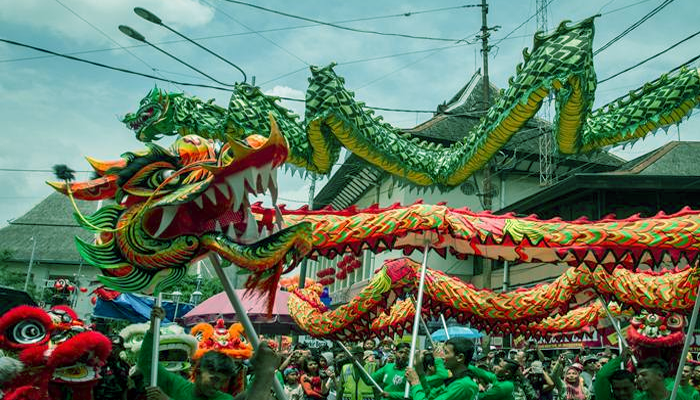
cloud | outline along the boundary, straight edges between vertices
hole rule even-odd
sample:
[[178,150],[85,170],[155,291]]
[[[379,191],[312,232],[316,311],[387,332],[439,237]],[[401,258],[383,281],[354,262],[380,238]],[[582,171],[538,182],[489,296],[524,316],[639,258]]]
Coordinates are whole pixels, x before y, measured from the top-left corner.
[[118,42],[124,44],[129,41],[117,31],[117,25],[122,24],[130,25],[138,31],[146,35],[149,40],[158,40],[169,33],[165,30],[145,21],[133,13],[133,7],[140,6],[153,12],[173,27],[195,27],[207,25],[214,18],[214,10],[196,0],[67,0],[51,2],[43,0],[24,0],[15,2],[10,6],[0,7],[0,24],[17,24],[51,33],[81,44],[113,44],[94,28],[72,13],[77,14]]

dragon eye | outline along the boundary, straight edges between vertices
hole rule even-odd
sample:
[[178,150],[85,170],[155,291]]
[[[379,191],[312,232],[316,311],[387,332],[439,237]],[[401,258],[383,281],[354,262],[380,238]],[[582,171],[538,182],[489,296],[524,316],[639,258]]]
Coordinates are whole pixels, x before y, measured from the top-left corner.
[[39,321],[31,319],[27,319],[19,322],[12,329],[8,338],[16,343],[24,345],[42,342],[46,338],[47,332],[45,326]]
[[172,169],[162,169],[157,171],[151,176],[150,181],[151,184],[154,188],[159,186],[165,182],[167,186],[171,185],[175,185],[179,183],[180,177],[176,175],[174,176],[176,171]]

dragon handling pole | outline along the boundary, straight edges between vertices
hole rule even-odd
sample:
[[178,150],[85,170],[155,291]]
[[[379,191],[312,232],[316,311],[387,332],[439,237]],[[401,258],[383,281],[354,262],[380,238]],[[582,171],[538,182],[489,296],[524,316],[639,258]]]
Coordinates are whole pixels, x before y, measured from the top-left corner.
[[384,391],[383,390],[382,388],[363,367],[356,359],[352,354],[342,342],[343,341],[339,341],[336,343],[339,343],[342,348],[348,355],[353,362],[355,366],[357,366],[360,370],[370,381],[373,386],[380,392]]
[[[412,336],[409,358],[409,368],[414,368],[414,356],[416,349],[421,318],[421,314],[423,299],[423,295],[425,279],[427,267],[427,261],[430,245],[426,244],[423,253],[423,260],[420,277],[417,298],[415,306],[415,313],[413,325]],[[406,382],[404,397],[409,399],[410,383]]]
[[687,331],[683,348],[680,359],[680,363],[677,370],[673,389],[669,400],[675,400],[677,395],[683,370],[685,364],[691,341],[694,337],[693,332],[696,326],[698,313],[700,309],[700,295],[697,294],[694,306],[688,326],[688,331]]
[[[157,386],[158,374],[159,349],[160,335],[160,318],[153,318],[151,327],[153,338],[152,352],[151,365],[151,373],[150,380],[151,386]],[[162,307],[162,295],[160,292],[156,297],[154,307]]]
[[[219,278],[240,322],[243,326],[248,337],[256,352],[260,344],[260,341],[251,321],[242,305],[242,304],[223,269],[217,255],[212,254],[210,257],[212,264]],[[280,381],[276,377],[273,381],[273,390],[277,399],[280,400],[288,400]]]

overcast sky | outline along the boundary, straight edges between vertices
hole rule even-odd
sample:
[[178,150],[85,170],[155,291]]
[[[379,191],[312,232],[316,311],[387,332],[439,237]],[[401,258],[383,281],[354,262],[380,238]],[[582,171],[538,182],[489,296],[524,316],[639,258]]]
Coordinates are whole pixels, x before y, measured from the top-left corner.
[[[141,5],[157,14],[164,22],[238,64],[266,93],[302,98],[307,86],[308,66],[339,62],[335,72],[346,78],[346,86],[356,92],[356,98],[372,106],[417,110],[434,110],[438,104],[451,98],[481,65],[479,46],[354,32],[316,24],[221,0],[5,0],[0,9],[0,38],[20,42],[127,69],[187,82],[212,83],[148,47],[140,46],[116,30],[119,24],[130,25],[156,44],[176,40],[176,35],[136,17],[131,8]],[[81,172],[90,169],[83,156],[114,160],[123,152],[144,147],[119,121],[119,117],[138,108],[138,102],[155,84],[168,90],[185,92],[226,105],[227,92],[172,85],[43,54],[0,42],[0,213],[0,227],[23,214],[51,192],[43,181],[52,178],[51,166],[62,162]],[[473,39],[481,24],[480,8],[452,8],[477,1],[254,1],[256,5],[358,29],[449,39]],[[600,80],[652,55],[699,30],[700,10],[696,0],[677,0],[593,59]],[[491,80],[502,88],[522,60],[522,48],[532,46],[532,36],[537,29],[535,17],[510,34],[506,40],[499,41],[535,13],[535,0],[491,0],[488,25],[502,27],[492,35],[492,43],[498,42],[489,59]],[[578,21],[597,13],[595,50],[663,2],[659,0],[551,0],[546,17],[550,30],[564,20]],[[700,37],[695,37],[656,59],[598,87],[596,106],[605,104],[699,54]],[[242,79],[237,71],[190,44],[170,42],[161,46],[221,81],[232,82]],[[667,135],[662,132],[625,150],[613,149],[615,153],[629,160],[673,140],[698,140],[700,124],[697,115]],[[308,200],[308,182],[280,174],[282,201],[295,208]],[[429,118],[431,114],[384,112],[385,120],[400,128],[409,128]],[[286,106],[303,115],[303,104],[286,102]],[[80,172],[77,179],[85,179],[90,175]]]

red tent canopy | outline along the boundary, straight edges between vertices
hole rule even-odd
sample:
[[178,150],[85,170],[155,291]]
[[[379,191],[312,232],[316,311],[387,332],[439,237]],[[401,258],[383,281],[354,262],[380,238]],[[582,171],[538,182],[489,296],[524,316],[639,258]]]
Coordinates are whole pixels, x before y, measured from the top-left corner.
[[[292,332],[298,332],[298,328],[289,314],[287,304],[289,293],[278,290],[275,299],[272,318],[268,318],[265,307],[265,298],[253,293],[246,294],[246,290],[241,289],[236,292],[257,332],[264,334],[288,334]],[[223,318],[226,323],[231,323],[239,321],[233,307],[224,291],[206,300],[184,315],[183,319],[185,326],[192,326],[200,322],[215,323],[218,318]]]

